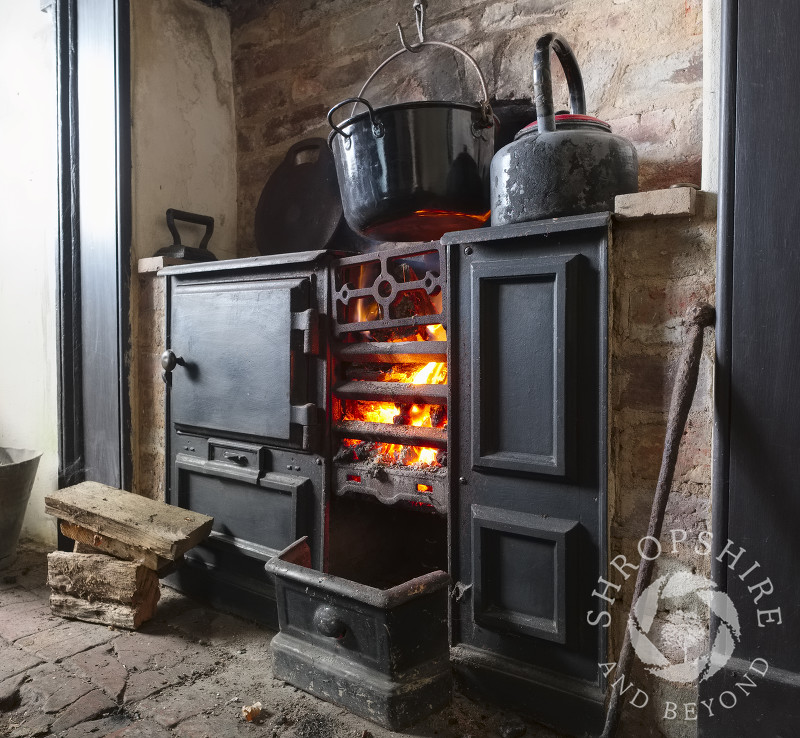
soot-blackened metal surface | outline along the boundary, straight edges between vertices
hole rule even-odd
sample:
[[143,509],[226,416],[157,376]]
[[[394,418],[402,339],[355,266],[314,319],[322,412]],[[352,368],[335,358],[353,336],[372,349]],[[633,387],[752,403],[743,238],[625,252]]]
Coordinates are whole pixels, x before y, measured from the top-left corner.
[[[344,402],[355,400],[439,406],[443,411],[450,400],[447,384],[434,385],[346,378],[345,365],[385,364],[447,362],[447,342],[410,340],[394,342],[390,339],[416,326],[447,323],[447,274],[446,249],[438,242],[343,258],[333,264],[334,334],[342,341],[331,348],[336,362],[335,372],[340,378],[333,384],[332,397]],[[387,505],[401,504],[430,509],[445,515],[448,508],[448,474],[445,466],[430,468],[375,463],[347,457],[347,448],[342,448],[334,459],[333,489],[336,495],[370,496]],[[334,440],[357,439],[361,441],[440,449],[441,459],[446,459],[448,436],[446,428],[334,419],[331,429]],[[419,312],[392,316],[392,309],[403,296],[421,292],[429,297],[441,295],[441,312]],[[373,308],[380,311],[381,319],[354,320],[352,302],[365,299],[373,301]],[[346,343],[348,334],[363,333],[381,340]],[[425,263],[426,270],[422,278],[405,266],[408,262]],[[359,285],[353,285],[352,275],[360,279]],[[409,299],[409,309],[416,304]],[[435,307],[432,302],[422,307]]]
[[447,587],[450,578],[444,571],[434,571],[386,590],[381,590],[309,568],[310,560],[305,539],[300,539],[267,563],[266,570],[275,577],[280,631],[271,642],[274,676],[392,730],[399,730],[439,709],[451,700],[452,681],[447,640]]
[[337,495],[367,495],[373,497],[383,503],[391,505],[402,503],[433,509],[438,513],[447,514],[449,496],[447,483],[448,479],[446,466],[430,470],[403,466],[397,467],[386,467],[370,462],[334,465],[334,486]]
[[[442,313],[426,314],[414,314],[402,317],[390,317],[392,307],[401,295],[421,291],[430,297],[443,291],[446,284],[446,250],[438,241],[419,246],[403,247],[340,259],[334,265],[334,333],[337,337],[352,332],[389,330],[412,326],[435,324],[447,325],[446,301],[442,301]],[[406,280],[399,278],[392,264],[404,258],[432,253],[437,254],[437,268],[415,278]],[[349,307],[351,302],[364,298],[372,299],[380,308],[383,317],[371,320],[348,321],[339,317],[341,312]],[[349,268],[369,268],[374,266],[380,268],[370,285],[358,286],[339,277]]]
[[327,321],[330,252],[318,251],[171,267],[160,272],[168,278],[167,317],[167,346],[176,361],[167,361],[167,502],[214,516],[212,536],[188,555],[186,564],[170,579],[174,586],[215,606],[276,626],[275,590],[263,571],[264,562],[301,536],[309,536],[315,567],[324,566],[325,506],[328,496],[330,447],[325,426],[329,389],[327,371],[327,339],[319,327]]
[[489,228],[445,236],[450,248],[450,383],[453,396],[448,464],[453,484],[451,516],[451,571],[458,594],[451,611],[452,655],[457,674],[466,688],[532,714],[541,721],[574,734],[597,731],[602,725],[605,684],[597,664],[606,661],[606,631],[586,620],[591,611],[597,624],[598,599],[591,597],[599,576],[606,574],[606,349],[608,213]]

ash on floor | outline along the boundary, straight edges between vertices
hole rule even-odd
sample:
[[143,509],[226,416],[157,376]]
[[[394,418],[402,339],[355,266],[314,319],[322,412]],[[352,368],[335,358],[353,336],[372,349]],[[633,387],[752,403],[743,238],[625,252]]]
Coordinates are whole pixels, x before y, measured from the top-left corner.
[[[402,733],[391,732],[272,678],[269,645],[273,632],[258,625],[206,607],[164,586],[156,617],[135,633],[98,625],[66,620],[51,615],[48,602],[46,550],[23,544],[16,564],[0,573],[0,736],[11,738],[54,736],[63,738],[230,738],[237,736],[280,738],[388,738],[401,735],[422,738],[519,738],[555,738],[558,734],[456,692],[452,705]],[[261,702],[261,714],[251,722],[244,720],[241,708]]]

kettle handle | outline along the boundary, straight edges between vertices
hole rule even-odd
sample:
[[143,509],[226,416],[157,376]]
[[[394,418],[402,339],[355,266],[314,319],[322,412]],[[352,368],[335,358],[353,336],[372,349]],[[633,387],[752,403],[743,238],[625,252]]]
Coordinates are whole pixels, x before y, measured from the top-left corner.
[[537,113],[538,133],[556,131],[555,123],[550,61],[551,48],[556,53],[565,75],[569,89],[571,114],[585,115],[586,110],[584,89],[582,77],[575,55],[566,40],[558,33],[548,33],[539,38],[535,45],[533,65],[534,99]]

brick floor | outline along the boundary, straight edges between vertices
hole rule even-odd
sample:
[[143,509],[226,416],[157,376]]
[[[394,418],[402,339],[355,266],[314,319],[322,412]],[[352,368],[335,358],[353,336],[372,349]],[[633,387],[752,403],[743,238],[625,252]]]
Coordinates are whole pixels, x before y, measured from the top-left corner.
[[[253,623],[211,610],[164,586],[155,619],[135,633],[51,616],[46,583],[46,551],[23,545],[16,565],[0,574],[0,737],[32,738],[36,736],[66,738],[230,738],[236,736],[286,738],[389,738],[396,735],[272,678],[268,647],[273,633]],[[409,730],[403,735],[442,738],[476,738],[496,736],[509,715],[456,694],[452,705]],[[255,724],[242,720],[242,707],[258,701],[263,705],[262,720]],[[534,725],[526,725],[526,738],[553,738],[554,734]]]

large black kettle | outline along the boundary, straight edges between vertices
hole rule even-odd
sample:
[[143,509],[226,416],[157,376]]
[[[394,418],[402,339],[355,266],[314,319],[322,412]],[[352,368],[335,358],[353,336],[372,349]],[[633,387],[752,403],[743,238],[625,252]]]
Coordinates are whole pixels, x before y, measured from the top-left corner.
[[[559,34],[549,33],[537,40],[534,53],[533,76],[537,121],[522,129],[512,142],[498,151],[493,158],[490,171],[491,204],[491,222],[493,226],[562,216],[613,210],[615,195],[638,191],[638,157],[633,144],[623,137],[613,134],[608,124],[585,114],[584,86],[577,61],[568,43]],[[556,52],[569,86],[571,114],[554,115],[550,62],[551,48]]]

